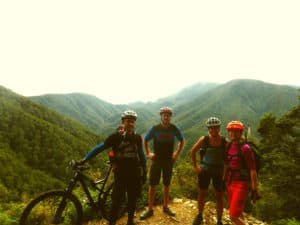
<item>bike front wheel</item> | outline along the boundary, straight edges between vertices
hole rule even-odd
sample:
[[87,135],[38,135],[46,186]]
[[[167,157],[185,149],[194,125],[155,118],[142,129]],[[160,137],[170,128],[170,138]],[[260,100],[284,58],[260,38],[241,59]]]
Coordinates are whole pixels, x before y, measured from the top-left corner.
[[80,202],[75,195],[66,192],[62,190],[51,190],[53,191],[46,192],[40,195],[31,201],[29,203],[24,209],[20,219],[20,225],[47,225],[51,224],[68,225],[80,225],[82,221],[82,207]]

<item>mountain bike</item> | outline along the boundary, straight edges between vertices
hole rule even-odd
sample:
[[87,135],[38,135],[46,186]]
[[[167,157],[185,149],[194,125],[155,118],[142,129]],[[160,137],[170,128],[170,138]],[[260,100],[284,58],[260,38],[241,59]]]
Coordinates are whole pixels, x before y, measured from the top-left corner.
[[[74,172],[74,174],[69,183],[65,189],[51,190],[41,194],[34,199],[30,201],[23,211],[20,220],[20,225],[43,225],[47,224],[74,225],[78,225],[82,224],[83,216],[83,211],[82,204],[73,192],[73,191],[79,182],[87,198],[87,204],[94,210],[106,219],[108,220],[112,204],[112,197],[113,179],[109,178],[112,170],[112,166],[109,162],[109,168],[103,179],[96,181],[94,181],[83,173],[84,170],[89,169],[89,167],[73,160],[68,164]],[[126,199],[119,205],[118,217],[120,217],[126,212]],[[90,191],[91,188],[98,192],[98,197],[95,201]]]

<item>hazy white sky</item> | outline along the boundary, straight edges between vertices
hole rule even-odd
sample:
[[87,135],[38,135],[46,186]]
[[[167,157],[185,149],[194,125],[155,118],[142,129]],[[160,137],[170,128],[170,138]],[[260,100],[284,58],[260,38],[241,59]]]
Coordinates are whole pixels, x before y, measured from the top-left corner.
[[200,82],[210,81],[223,82],[238,78],[257,79],[278,84],[300,85],[300,0],[256,0],[246,1],[242,0],[178,1],[153,0],[149,1],[138,0],[134,1],[71,1],[55,0],[51,1],[35,0],[24,1],[0,1],[0,84],[22,95],[28,96],[55,93],[83,92],[113,103],[127,103],[139,100],[150,101],[172,94],[187,86]]

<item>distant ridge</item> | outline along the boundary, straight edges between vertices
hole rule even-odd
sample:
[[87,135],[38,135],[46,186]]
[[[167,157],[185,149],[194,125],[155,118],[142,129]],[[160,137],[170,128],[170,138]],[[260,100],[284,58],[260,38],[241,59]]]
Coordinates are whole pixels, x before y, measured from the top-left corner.
[[137,111],[139,115],[137,126],[139,132],[144,133],[154,123],[159,122],[159,118],[158,111],[160,107],[166,105],[171,106],[174,110],[174,115],[173,122],[177,123],[188,135],[197,136],[200,132],[205,132],[206,128],[203,125],[204,120],[211,115],[219,116],[225,123],[233,119],[238,119],[250,124],[254,129],[263,114],[270,112],[278,115],[284,112],[297,103],[298,94],[298,90],[293,87],[285,85],[276,85],[256,80],[244,79],[237,79],[223,84],[209,83],[198,83],[180,90],[175,94],[171,96],[163,97],[156,101],[147,103],[141,102],[133,103],[126,105],[114,105],[89,95],[81,94],[50,95],[31,97],[31,99],[55,110],[84,124],[88,127],[99,133],[107,134],[114,130],[120,120],[120,113],[127,108],[131,108]]

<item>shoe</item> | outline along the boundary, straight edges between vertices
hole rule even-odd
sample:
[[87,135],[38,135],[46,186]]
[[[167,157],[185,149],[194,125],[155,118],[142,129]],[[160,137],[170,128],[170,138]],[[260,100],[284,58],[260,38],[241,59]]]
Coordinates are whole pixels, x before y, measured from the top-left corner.
[[110,220],[109,225],[116,225],[116,221],[111,221]]
[[175,216],[175,212],[172,211],[169,207],[165,206],[163,208],[163,212],[169,215],[170,216]]
[[193,225],[200,225],[201,224],[203,219],[202,214],[199,213],[195,218],[193,222]]
[[127,224],[125,225],[134,225],[136,224],[132,221],[127,221]]
[[151,209],[148,209],[144,211],[140,216],[140,220],[143,220],[148,218],[152,216],[153,216],[153,209],[149,210]]
[[218,220],[216,225],[223,225],[222,221],[220,220]]

